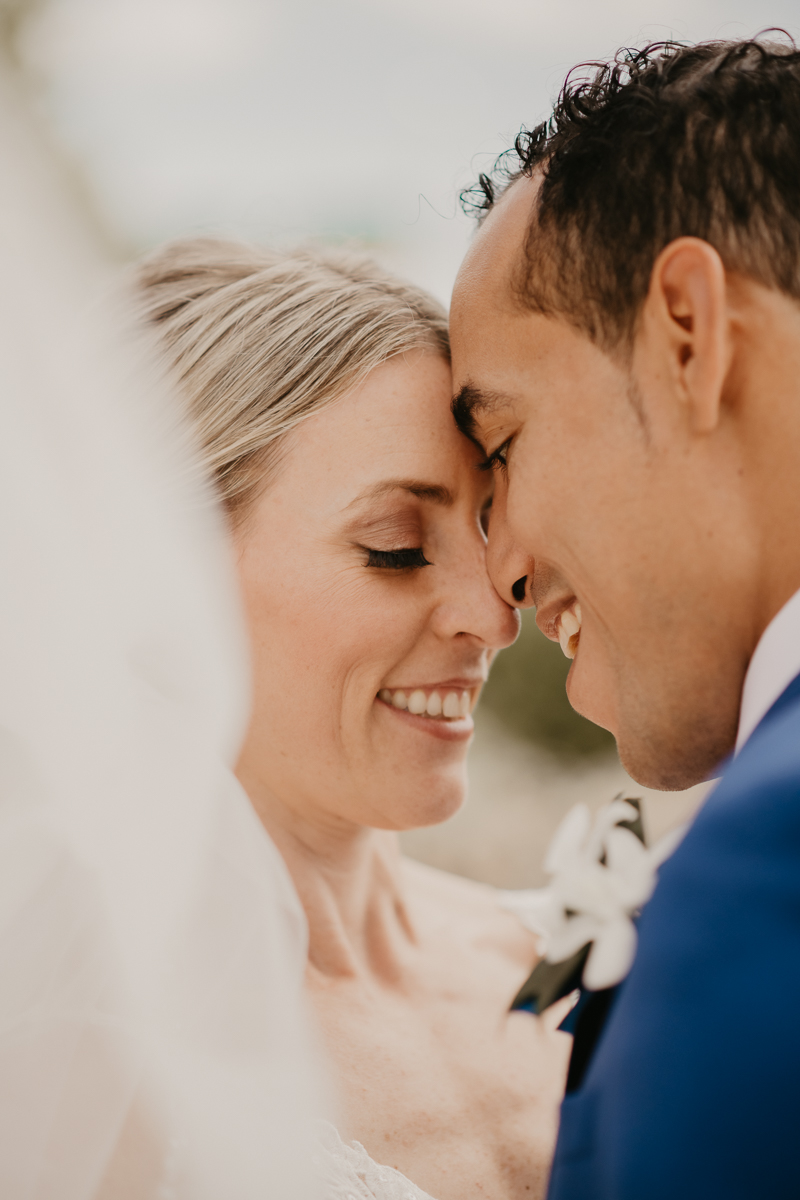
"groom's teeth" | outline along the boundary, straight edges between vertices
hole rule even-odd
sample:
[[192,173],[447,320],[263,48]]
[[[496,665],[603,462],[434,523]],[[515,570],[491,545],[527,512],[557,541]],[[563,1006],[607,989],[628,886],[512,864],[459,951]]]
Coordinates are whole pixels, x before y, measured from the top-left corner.
[[461,715],[461,708],[459,698],[456,692],[448,692],[445,697],[442,711],[445,718],[455,718]]
[[418,689],[412,692],[408,699],[408,711],[416,715],[421,715],[426,711],[427,703],[427,699],[424,692]]
[[380,690],[378,694],[380,699],[386,703],[392,703],[392,694],[390,690],[385,688]]
[[437,717],[441,715],[442,711],[442,702],[441,697],[438,691],[435,691],[428,697],[426,709],[427,715],[433,717]]
[[563,611],[560,617],[558,632],[560,646],[565,656],[570,659],[574,658],[578,645],[582,619],[580,606],[576,601],[574,607]]
[[465,690],[461,692],[460,703],[460,715],[464,717],[468,716],[470,711],[470,693]]
[[568,638],[579,632],[581,627],[579,619],[574,611],[567,609],[561,614],[561,628],[565,631]]
[[393,693],[392,698],[392,703],[396,708],[403,709],[407,709],[407,699],[404,691],[400,690]]

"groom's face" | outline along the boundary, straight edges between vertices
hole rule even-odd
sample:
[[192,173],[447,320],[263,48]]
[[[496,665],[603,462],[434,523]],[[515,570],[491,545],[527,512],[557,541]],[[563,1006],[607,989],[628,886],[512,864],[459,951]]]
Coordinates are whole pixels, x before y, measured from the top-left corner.
[[624,766],[642,783],[661,788],[684,788],[706,777],[733,746],[740,690],[753,639],[744,612],[730,597],[743,597],[756,574],[742,531],[746,517],[738,510],[714,444],[693,441],[656,364],[635,350],[632,363],[610,357],[564,320],[531,313],[513,298],[512,270],[521,255],[536,184],[524,179],[510,189],[482,226],[462,267],[452,300],[453,367],[460,420],[488,455],[501,449],[489,535],[490,575],[503,598],[537,605],[537,623],[550,638],[558,638],[561,615],[577,603],[583,622],[567,687],[573,707],[615,734]]

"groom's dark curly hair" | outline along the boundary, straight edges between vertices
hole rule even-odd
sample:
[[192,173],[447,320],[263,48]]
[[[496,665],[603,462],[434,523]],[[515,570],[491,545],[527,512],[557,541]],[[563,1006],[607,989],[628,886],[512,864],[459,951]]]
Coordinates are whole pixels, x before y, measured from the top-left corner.
[[667,42],[619,52],[612,63],[590,63],[571,72],[549,119],[532,130],[522,130],[513,147],[461,197],[466,209],[483,217],[507,186],[522,175],[541,174],[541,185],[515,287],[519,300],[531,310],[564,317],[606,350],[630,344],[657,254],[673,239],[688,234],[713,244],[727,268],[800,300],[800,51],[783,31],[770,31],[756,40],[689,45]]

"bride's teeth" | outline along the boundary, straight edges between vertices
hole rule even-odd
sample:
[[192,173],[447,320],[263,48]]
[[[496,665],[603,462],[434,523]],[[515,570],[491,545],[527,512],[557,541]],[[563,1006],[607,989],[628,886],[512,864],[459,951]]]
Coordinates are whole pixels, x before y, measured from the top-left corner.
[[414,689],[407,697],[405,691],[382,688],[378,694],[378,698],[400,710],[406,710],[415,715],[426,715],[430,717],[442,717],[452,720],[468,716],[471,708],[471,693],[467,690],[448,692],[443,700],[439,691],[433,691],[428,697],[422,688]]
[[573,606],[573,610],[577,619],[580,628],[582,624],[582,612],[580,604],[576,601]]

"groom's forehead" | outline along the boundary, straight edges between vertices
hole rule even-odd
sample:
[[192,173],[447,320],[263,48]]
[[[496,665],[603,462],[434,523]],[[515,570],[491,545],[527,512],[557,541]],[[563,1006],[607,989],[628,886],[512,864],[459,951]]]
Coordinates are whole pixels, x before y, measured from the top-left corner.
[[527,238],[539,187],[539,178],[522,177],[510,186],[484,220],[468,250],[459,273],[453,295],[452,320],[455,325],[474,308],[509,310],[519,305],[514,293],[514,280],[524,260]]

